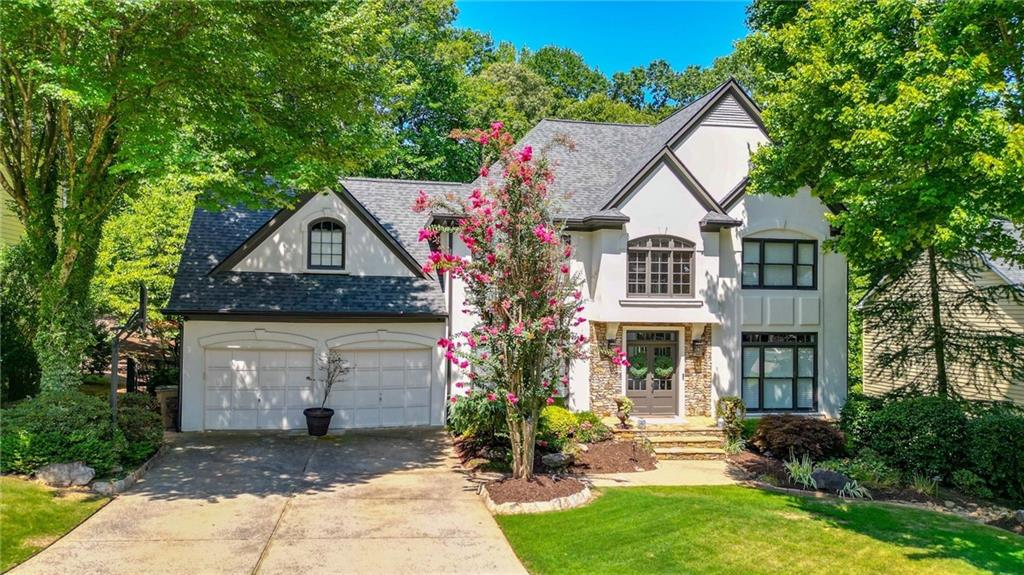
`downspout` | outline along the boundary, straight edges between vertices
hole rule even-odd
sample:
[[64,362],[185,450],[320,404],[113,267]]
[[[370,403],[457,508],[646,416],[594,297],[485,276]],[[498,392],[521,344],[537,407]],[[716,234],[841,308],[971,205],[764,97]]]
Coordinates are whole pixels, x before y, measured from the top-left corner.
[[[446,324],[446,338],[450,341],[453,335],[453,283],[452,274],[447,274],[448,280],[441,280],[443,289],[445,281],[448,281],[447,298],[448,318]],[[445,408],[443,420],[443,424],[447,424],[447,416],[450,403],[447,398],[451,397],[452,376],[451,361],[445,361],[445,395],[443,404]],[[452,253],[453,249],[453,234],[448,232],[448,253]]]

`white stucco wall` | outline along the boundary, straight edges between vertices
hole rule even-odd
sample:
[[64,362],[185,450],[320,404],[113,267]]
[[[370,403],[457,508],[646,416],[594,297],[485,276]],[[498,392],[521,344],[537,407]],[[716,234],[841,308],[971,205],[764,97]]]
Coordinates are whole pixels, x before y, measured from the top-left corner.
[[445,362],[442,351],[436,346],[436,341],[445,334],[445,322],[343,323],[316,323],[260,321],[193,321],[184,322],[182,340],[182,386],[180,398],[182,412],[181,421],[183,431],[204,430],[205,394],[205,355],[207,347],[239,349],[292,350],[311,350],[315,357],[322,357],[330,349],[347,350],[362,349],[430,349],[432,354],[431,408],[430,425],[442,425],[445,399]]
[[[335,193],[327,192],[315,196],[232,269],[236,271],[295,273],[345,273],[363,276],[413,276],[412,272],[395,254]],[[314,219],[328,217],[339,220],[345,227],[345,270],[308,269],[307,249],[308,226]]]
[[720,199],[738,184],[748,171],[750,153],[762,144],[768,142],[767,136],[755,125],[725,125],[711,121],[705,121],[691,132],[673,148],[674,152],[715,199]]

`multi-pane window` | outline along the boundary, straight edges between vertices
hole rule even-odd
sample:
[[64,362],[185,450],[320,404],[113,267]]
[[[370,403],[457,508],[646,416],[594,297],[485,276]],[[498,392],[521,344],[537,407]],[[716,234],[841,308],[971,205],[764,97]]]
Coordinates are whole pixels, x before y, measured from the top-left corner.
[[344,226],[340,222],[330,219],[320,219],[311,223],[309,227],[308,252],[308,268],[313,269],[332,269],[339,270],[344,269]]
[[816,409],[817,397],[817,357],[816,334],[812,333],[744,333],[742,337],[742,397],[748,411],[811,411]]
[[743,244],[742,286],[748,288],[793,289],[814,289],[816,285],[816,241],[810,240],[746,239]]
[[627,294],[632,297],[686,297],[693,295],[692,272],[694,256],[694,243],[684,239],[670,236],[649,236],[629,241],[627,252]]

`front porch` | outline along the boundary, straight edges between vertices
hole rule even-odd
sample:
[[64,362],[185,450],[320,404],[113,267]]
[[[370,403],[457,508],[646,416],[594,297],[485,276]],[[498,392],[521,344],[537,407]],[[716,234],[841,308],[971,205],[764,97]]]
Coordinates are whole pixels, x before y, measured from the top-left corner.
[[728,453],[723,449],[724,435],[713,418],[704,416],[688,416],[683,423],[659,423],[655,420],[633,417],[633,427],[626,429],[619,428],[617,421],[607,420],[614,433],[617,440],[634,441],[649,441],[658,460],[718,460],[725,459]]
[[678,324],[633,324],[605,322],[592,322],[590,336],[593,343],[609,350],[617,346],[623,349],[632,365],[628,368],[616,366],[609,354],[595,353],[590,357],[589,384],[589,402],[591,411],[603,416],[613,416],[617,408],[614,398],[623,394],[634,402],[633,417],[670,424],[683,424],[697,418],[712,416],[711,325],[702,323]]

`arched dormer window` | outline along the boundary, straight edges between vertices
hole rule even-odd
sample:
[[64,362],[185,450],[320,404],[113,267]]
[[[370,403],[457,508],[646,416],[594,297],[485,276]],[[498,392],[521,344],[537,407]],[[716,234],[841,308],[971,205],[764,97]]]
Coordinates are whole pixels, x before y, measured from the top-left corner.
[[679,237],[663,235],[640,237],[628,242],[627,297],[693,297],[693,281],[694,243]]
[[328,218],[320,218],[310,223],[308,229],[308,269],[335,270],[343,270],[345,265],[345,227],[341,222]]

